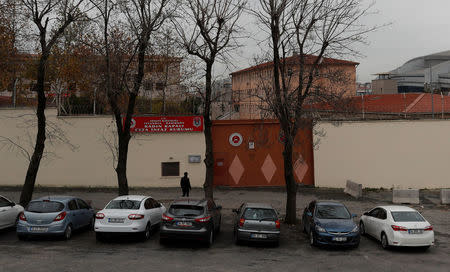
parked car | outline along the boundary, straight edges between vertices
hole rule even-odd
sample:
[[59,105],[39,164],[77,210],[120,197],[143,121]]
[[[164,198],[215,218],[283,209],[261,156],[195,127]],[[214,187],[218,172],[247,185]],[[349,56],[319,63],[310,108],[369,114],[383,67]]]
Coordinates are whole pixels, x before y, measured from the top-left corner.
[[24,211],[24,208],[20,205],[17,204],[2,196],[0,196],[0,229],[2,229],[15,226],[17,223],[19,216],[20,213]]
[[94,228],[97,240],[103,240],[105,235],[117,233],[140,234],[143,240],[147,240],[150,236],[151,232],[153,228],[160,225],[162,215],[166,210],[165,206],[151,197],[152,196],[132,195],[126,195],[124,196],[120,196],[112,200],[106,205],[104,209],[96,213],[95,227]]
[[364,213],[360,220],[360,231],[362,235],[368,234],[381,242],[382,247],[386,249],[391,246],[397,246],[420,247],[428,248],[432,245],[434,245],[434,234],[432,225],[417,211],[412,208],[404,206],[380,206]]
[[160,232],[160,242],[163,243],[169,239],[191,239],[204,241],[209,246],[211,246],[214,240],[214,236],[220,232],[221,220],[221,206],[217,206],[214,201],[203,199],[181,199],[173,202],[166,213],[162,217],[163,221]]
[[360,234],[358,226],[353,220],[357,215],[350,213],[344,204],[338,202],[328,201],[312,201],[304,210],[302,218],[302,223],[304,231],[309,234],[310,242],[311,246],[322,245],[333,245],[358,247],[360,240]]
[[94,210],[85,201],[79,198],[71,196],[50,196],[48,197],[44,197],[31,201],[19,216],[19,220],[17,226],[17,234],[20,239],[25,239],[30,236],[34,236],[53,235],[62,236],[67,240],[71,238],[73,231],[85,227],[92,226],[94,221]]
[[236,244],[238,244],[242,241],[256,241],[271,242],[277,245],[279,244],[280,232],[280,223],[277,212],[270,204],[256,203],[244,203],[237,209],[232,209],[235,214],[234,227],[234,239]]

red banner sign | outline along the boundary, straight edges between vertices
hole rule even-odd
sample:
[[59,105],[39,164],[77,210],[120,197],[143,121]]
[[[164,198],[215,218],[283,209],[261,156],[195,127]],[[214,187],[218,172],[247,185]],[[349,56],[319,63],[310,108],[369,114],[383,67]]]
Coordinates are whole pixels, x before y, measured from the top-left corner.
[[[130,128],[130,132],[134,132],[138,133],[141,132],[154,133],[177,132],[203,132],[203,116],[159,116],[157,117],[133,117]],[[122,120],[125,121],[125,118]]]

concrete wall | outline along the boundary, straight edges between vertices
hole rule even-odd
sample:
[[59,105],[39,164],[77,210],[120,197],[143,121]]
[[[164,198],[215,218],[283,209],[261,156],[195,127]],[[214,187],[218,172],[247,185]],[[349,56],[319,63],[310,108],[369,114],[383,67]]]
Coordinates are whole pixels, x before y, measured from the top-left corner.
[[378,79],[376,80],[372,80],[372,94],[397,94],[398,90],[397,81],[392,79]]
[[360,183],[365,187],[378,188],[382,187],[387,188],[448,188],[450,184],[450,120],[438,121],[424,120],[426,121],[386,121],[364,122],[347,122],[338,126],[328,123],[322,123],[318,126],[326,133],[314,153],[315,177],[315,185],[321,187],[344,187],[347,179]]
[[[56,110],[51,109],[46,112],[48,121],[57,125],[65,132],[70,141],[77,148],[74,152],[67,145],[54,143],[53,147],[48,140],[46,150],[55,152],[42,161],[37,180],[37,184],[55,186],[118,186],[111,153],[104,141],[103,138],[112,139],[112,130],[115,126],[111,117],[69,117],[60,118],[56,117]],[[132,139],[130,144],[128,164],[128,181],[130,186],[142,186],[175,187],[179,186],[180,177],[161,177],[161,162],[180,162],[180,175],[185,171],[189,172],[192,187],[201,187],[204,181],[204,154],[205,150],[203,133],[162,133],[160,134],[137,134]],[[35,117],[33,110],[6,110],[0,109],[0,136],[9,137],[20,142],[29,149],[28,133],[34,138],[35,132],[33,126]],[[28,165],[28,161],[18,154],[17,150],[12,150],[10,145],[2,145],[0,141],[0,185],[19,185],[23,184]],[[201,163],[188,163],[188,155],[201,155]]]

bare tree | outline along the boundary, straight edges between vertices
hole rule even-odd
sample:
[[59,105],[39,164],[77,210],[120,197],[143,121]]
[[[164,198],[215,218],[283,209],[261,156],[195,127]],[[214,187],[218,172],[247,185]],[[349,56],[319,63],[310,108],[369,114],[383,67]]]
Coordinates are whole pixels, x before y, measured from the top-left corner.
[[38,126],[35,146],[30,161],[20,199],[21,205],[26,205],[31,199],[41,159],[44,153],[46,136],[46,118],[45,113],[46,103],[46,99],[44,91],[44,84],[46,72],[46,65],[53,47],[69,25],[73,22],[80,19],[84,16],[82,9],[83,0],[62,0],[58,1],[44,0],[22,0],[22,4],[27,15],[32,21],[37,28],[39,33],[40,56],[36,74],[37,81],[32,90],[37,93],[38,103],[36,111]]
[[[126,172],[127,168],[128,150],[131,135],[130,130],[131,122],[135,109],[136,97],[137,99],[144,75],[144,67],[150,39],[154,32],[158,30],[176,7],[173,0],[142,0],[120,1],[101,0],[99,1],[92,1],[94,5],[99,13],[103,31],[103,37],[102,48],[105,65],[105,83],[106,92],[110,106],[114,116],[117,128],[118,144],[118,151],[116,171],[118,180],[119,191],[119,195],[124,195],[128,194],[128,182]],[[110,46],[111,40],[110,29],[111,15],[115,8],[119,8],[126,19],[125,25],[129,28],[131,41],[134,42],[134,47],[127,60],[121,59],[126,62],[126,66],[122,74],[122,80],[113,86],[112,78],[111,55],[111,50]],[[127,79],[127,73],[135,62],[137,65],[132,84],[128,84]],[[120,105],[121,100],[125,95],[127,104],[123,112]]]
[[205,198],[213,198],[213,191],[214,163],[212,133],[211,108],[211,102],[213,67],[216,60],[220,59],[225,60],[231,50],[236,49],[239,45],[237,41],[239,30],[238,20],[242,14],[247,2],[246,0],[189,0],[183,2],[184,4],[180,11],[178,19],[173,21],[177,32],[179,34],[182,44],[190,55],[196,56],[204,62],[205,68],[205,87],[203,95],[202,93],[203,103],[204,132],[206,147],[204,163],[206,167],[206,173],[204,185]]
[[[322,103],[328,105],[339,105],[338,101],[343,98],[343,90],[330,90],[334,82],[343,82],[345,77],[338,71],[326,71],[325,62],[328,56],[343,56],[354,55],[358,53],[353,47],[356,43],[364,42],[365,34],[376,29],[376,27],[367,27],[361,24],[360,19],[369,14],[370,6],[364,7],[361,0],[259,0],[260,9],[254,13],[264,29],[269,33],[271,51],[269,55],[273,63],[269,83],[263,88],[264,104],[267,108],[280,122],[281,132],[285,137],[283,154],[284,172],[287,194],[285,223],[296,224],[296,203],[297,185],[294,175],[294,168],[293,147],[299,136],[299,130],[305,128],[311,128],[316,117],[312,110],[315,103]],[[289,54],[295,52],[295,58],[288,58]]]

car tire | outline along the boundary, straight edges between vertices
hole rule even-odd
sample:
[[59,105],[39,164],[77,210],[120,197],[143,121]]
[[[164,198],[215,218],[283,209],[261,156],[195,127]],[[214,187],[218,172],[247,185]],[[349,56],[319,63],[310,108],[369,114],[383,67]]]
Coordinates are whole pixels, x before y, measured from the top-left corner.
[[237,231],[235,231],[233,235],[235,245],[240,245],[241,243],[241,241],[238,237]]
[[310,241],[310,245],[313,247],[317,245],[316,240],[315,236],[314,238],[314,233],[311,229],[309,236]]
[[206,244],[209,247],[211,247],[213,243],[214,239],[214,231],[215,230],[211,229],[208,236]]
[[218,226],[216,232],[216,234],[219,234],[221,230],[221,217],[220,217]]
[[142,234],[142,239],[144,242],[148,240],[150,238],[151,232],[151,224],[152,223],[148,222],[144,231]]
[[420,248],[424,251],[427,251],[430,247],[431,246],[424,246]]
[[389,242],[386,234],[383,232],[381,235],[381,244],[383,249],[387,249],[391,246],[389,246]]
[[72,236],[72,230],[73,232],[72,227],[70,223],[66,228],[63,235],[63,239],[66,240],[70,240],[70,239]]
[[360,221],[359,227],[360,229],[360,234],[361,236],[365,236],[366,234],[365,230],[365,226],[363,222],[364,221]]
[[92,217],[90,222],[88,226],[87,225],[88,230],[94,230],[95,228],[95,217]]
[[306,229],[306,225],[304,223],[304,218],[302,218],[301,223],[301,229],[306,235],[308,233]]

